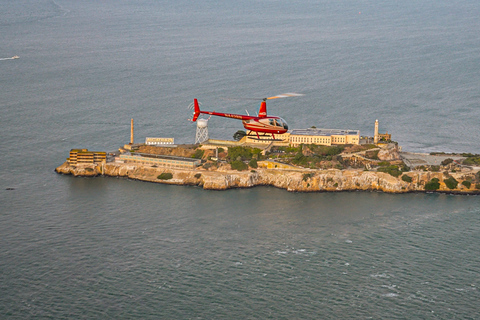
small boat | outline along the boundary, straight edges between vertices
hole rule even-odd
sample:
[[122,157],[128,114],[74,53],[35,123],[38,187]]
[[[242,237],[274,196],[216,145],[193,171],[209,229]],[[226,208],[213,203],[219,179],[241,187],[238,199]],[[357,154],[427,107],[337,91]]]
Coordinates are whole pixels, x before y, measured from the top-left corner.
[[19,59],[19,57],[20,56],[16,55],[11,58],[12,59]]

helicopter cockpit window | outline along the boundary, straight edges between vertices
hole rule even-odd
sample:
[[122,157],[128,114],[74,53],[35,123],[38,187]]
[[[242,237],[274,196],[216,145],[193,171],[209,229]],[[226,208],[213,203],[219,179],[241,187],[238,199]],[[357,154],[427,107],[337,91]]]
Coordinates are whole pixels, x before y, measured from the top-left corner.
[[288,126],[287,122],[283,119],[280,119],[278,120],[280,127],[281,125],[284,129],[288,130]]
[[274,119],[269,119],[269,121],[270,125],[275,126],[275,124]]

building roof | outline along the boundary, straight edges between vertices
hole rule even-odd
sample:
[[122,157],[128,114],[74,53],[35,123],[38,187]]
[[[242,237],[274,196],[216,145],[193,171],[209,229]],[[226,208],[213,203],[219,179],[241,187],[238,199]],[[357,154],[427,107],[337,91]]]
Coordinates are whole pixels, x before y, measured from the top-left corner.
[[191,158],[182,157],[165,155],[148,154],[144,153],[134,153],[132,154],[127,154],[127,156],[131,156],[147,158],[155,158],[169,160],[181,161],[195,163],[193,162],[201,161],[201,159]]
[[343,135],[359,135],[361,131],[357,130],[341,129],[327,129],[313,128],[309,128],[307,129],[294,129],[291,131],[291,135],[301,135],[322,136]]

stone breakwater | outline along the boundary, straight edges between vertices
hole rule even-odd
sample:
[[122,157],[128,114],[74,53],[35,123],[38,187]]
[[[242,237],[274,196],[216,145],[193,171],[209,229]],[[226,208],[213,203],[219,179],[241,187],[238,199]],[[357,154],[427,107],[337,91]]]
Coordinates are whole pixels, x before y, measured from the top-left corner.
[[[412,178],[412,182],[407,182],[383,172],[356,170],[338,170],[334,169],[326,170],[309,170],[299,171],[295,170],[259,169],[252,171],[237,171],[222,167],[214,170],[197,169],[193,170],[146,166],[136,164],[108,163],[101,165],[87,165],[71,166],[66,162],[54,170],[58,173],[86,177],[92,177],[100,175],[116,177],[124,177],[137,180],[166,184],[199,186],[209,190],[224,190],[234,188],[247,188],[257,186],[273,186],[295,192],[312,192],[365,191],[379,191],[391,193],[425,192],[425,184],[433,178],[439,179],[440,187],[436,192],[467,194],[480,194],[474,183],[468,188],[460,182],[474,179],[476,172],[460,173],[453,173],[449,174],[459,182],[455,189],[449,189],[443,181],[448,178],[443,172],[436,172],[413,171],[404,173]],[[164,172],[172,173],[172,179],[162,180],[157,177]]]

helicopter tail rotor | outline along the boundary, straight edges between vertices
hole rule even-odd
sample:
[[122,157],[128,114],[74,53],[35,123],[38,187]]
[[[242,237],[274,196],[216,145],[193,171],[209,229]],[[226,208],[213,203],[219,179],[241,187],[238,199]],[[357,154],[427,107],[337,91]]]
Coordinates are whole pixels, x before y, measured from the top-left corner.
[[200,111],[199,104],[197,99],[194,99],[194,112],[192,120],[194,123],[197,120],[199,115],[200,115]]

